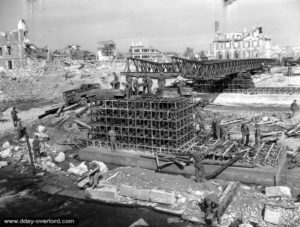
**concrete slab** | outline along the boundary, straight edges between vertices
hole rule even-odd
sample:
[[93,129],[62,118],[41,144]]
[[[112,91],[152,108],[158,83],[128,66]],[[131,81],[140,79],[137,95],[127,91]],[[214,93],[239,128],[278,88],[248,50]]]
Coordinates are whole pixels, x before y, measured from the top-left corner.
[[264,217],[264,221],[270,223],[277,225],[278,225],[280,220],[281,214],[279,210],[277,209],[273,209],[267,206],[265,208]]
[[291,192],[289,187],[283,186],[276,186],[272,187],[267,187],[265,188],[266,196],[269,197],[282,197],[291,198]]
[[156,189],[152,189],[150,193],[150,201],[159,203],[173,205],[175,202],[175,193],[173,192],[168,192],[161,190]]
[[133,188],[134,190],[133,186],[123,185],[124,184],[120,185],[119,190],[119,194],[122,196],[131,197],[129,198],[134,198],[134,193]]
[[140,189],[134,188],[133,190],[134,198],[140,200],[146,201],[150,201],[150,189]]
[[93,189],[89,188],[85,189],[85,194],[86,198],[88,198],[103,201],[116,201],[117,199],[118,194],[116,186],[108,185],[104,186],[100,188],[97,188]]

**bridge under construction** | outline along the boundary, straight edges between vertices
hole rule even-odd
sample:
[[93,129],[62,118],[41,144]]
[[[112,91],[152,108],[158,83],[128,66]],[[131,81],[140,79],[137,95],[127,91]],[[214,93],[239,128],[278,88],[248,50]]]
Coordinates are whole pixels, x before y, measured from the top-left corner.
[[129,57],[126,62],[125,70],[121,74],[130,77],[149,77],[157,80],[163,72],[165,78],[170,79],[180,76],[186,79],[186,84],[191,87],[195,91],[203,93],[218,93],[222,92],[231,93],[260,94],[300,94],[300,88],[296,87],[255,87],[251,75],[262,70],[266,66],[274,64],[276,60],[264,58],[246,59],[222,60],[210,60],[206,61],[192,60],[179,57],[171,57],[172,61],[167,63],[163,63]]

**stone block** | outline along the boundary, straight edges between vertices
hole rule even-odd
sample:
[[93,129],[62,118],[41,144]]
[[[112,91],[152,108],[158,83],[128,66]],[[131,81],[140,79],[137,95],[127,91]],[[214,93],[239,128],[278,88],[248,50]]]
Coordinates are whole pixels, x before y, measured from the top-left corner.
[[133,186],[123,185],[124,184],[120,185],[119,190],[119,194],[122,196],[131,197],[129,198],[134,198],[134,193],[133,188],[134,190]]
[[41,189],[42,191],[53,195],[59,193],[61,190],[62,192],[62,188],[51,185],[44,185]]
[[133,189],[134,197],[135,199],[140,200],[146,201],[150,201],[150,189],[141,189],[135,188]]
[[153,202],[172,205],[175,203],[175,193],[173,192],[167,192],[162,190],[152,189],[150,193],[150,201]]
[[283,186],[274,186],[270,187],[266,187],[265,189],[265,192],[267,197],[282,197],[291,198],[291,192],[289,187]]
[[92,189],[90,188],[85,189],[85,194],[87,198],[103,201],[116,201],[117,199],[118,193],[116,187],[117,186],[107,185],[106,186],[99,188]]
[[264,221],[270,223],[277,225],[278,225],[280,220],[281,214],[279,210],[277,209],[272,209],[267,206],[265,207],[264,216]]

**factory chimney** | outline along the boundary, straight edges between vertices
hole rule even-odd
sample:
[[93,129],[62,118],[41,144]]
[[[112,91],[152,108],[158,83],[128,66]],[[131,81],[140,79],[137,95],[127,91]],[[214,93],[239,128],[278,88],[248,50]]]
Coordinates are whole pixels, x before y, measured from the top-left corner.
[[219,21],[215,21],[215,33],[218,33],[219,31]]

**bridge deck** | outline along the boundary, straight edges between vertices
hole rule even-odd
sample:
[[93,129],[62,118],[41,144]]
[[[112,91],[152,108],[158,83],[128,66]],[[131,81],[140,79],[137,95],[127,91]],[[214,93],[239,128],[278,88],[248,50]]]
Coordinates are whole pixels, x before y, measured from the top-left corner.
[[273,63],[276,59],[264,59],[260,58],[250,59],[217,60],[200,61],[196,60],[190,60],[178,57],[172,57],[172,62],[168,63],[162,63],[129,57],[127,60],[125,70],[121,74],[134,77],[144,77],[148,76],[152,78],[159,78],[160,73],[164,73],[166,78],[173,78],[179,75],[189,79],[212,79],[218,77],[222,77],[228,75],[235,74],[241,72],[251,71],[256,70],[261,68],[263,64],[267,65]]

